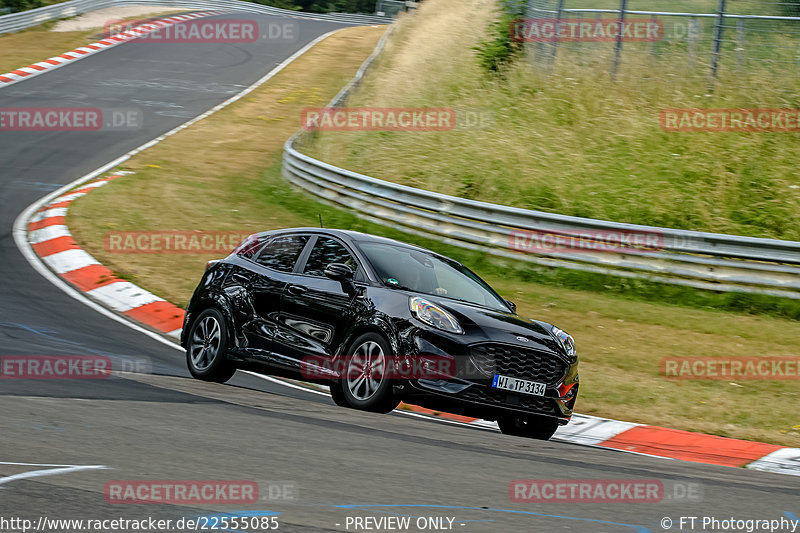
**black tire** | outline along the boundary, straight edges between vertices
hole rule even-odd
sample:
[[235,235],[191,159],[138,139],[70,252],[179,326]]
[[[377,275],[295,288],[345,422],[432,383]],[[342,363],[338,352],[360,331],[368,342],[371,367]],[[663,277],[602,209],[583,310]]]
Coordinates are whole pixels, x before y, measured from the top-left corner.
[[193,323],[187,339],[186,359],[188,368],[193,377],[199,380],[222,383],[227,381],[236,373],[236,368],[227,358],[227,328],[225,319],[221,312],[213,307],[203,311]]
[[334,402],[337,406],[344,407],[350,407],[345,400],[344,395],[337,381],[330,385],[330,390],[331,396]]
[[[331,385],[331,394],[335,403],[355,409],[385,414],[395,410],[400,400],[394,397],[392,389],[391,376],[387,376],[381,369],[386,370],[389,365],[389,359],[391,352],[388,342],[379,334],[370,332],[360,336],[352,343],[345,356],[345,374]],[[373,363],[378,370],[373,372]],[[361,361],[368,362],[362,365]]]
[[558,420],[554,418],[534,415],[505,415],[498,418],[497,422],[500,429],[503,434],[516,436],[540,440],[549,440],[559,427]]

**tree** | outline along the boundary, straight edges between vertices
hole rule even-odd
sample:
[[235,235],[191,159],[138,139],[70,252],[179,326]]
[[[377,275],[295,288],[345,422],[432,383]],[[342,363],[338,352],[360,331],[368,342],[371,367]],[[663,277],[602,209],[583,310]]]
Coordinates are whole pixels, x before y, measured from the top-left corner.
[[375,0],[293,0],[300,6],[303,11],[316,12],[338,12],[361,13],[372,13],[375,8]]
[[10,9],[11,12],[16,12],[23,11],[34,8],[43,6],[41,0],[0,0],[0,7]]
[[784,12],[785,16],[800,16],[800,0],[783,0],[781,6]]

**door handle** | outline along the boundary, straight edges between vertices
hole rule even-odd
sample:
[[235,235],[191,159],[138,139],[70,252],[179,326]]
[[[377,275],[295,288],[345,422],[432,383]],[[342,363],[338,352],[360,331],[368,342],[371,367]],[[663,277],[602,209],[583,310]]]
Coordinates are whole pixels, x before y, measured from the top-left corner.
[[305,287],[300,285],[289,285],[287,290],[291,294],[296,295],[300,295],[305,293],[309,290]]

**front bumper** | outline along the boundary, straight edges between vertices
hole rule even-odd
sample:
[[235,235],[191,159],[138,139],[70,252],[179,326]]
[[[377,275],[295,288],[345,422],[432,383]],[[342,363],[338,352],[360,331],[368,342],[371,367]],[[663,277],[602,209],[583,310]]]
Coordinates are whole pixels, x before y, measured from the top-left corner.
[[412,380],[404,383],[400,392],[404,401],[431,409],[480,418],[494,420],[505,414],[527,414],[557,418],[562,425],[568,423],[571,418],[578,390],[577,381],[571,391],[568,397],[561,397],[554,395],[548,386],[546,396],[536,396],[519,394],[491,389],[488,384],[472,383],[459,392],[455,392],[452,387],[453,380]]
[[[578,392],[578,360],[568,361],[566,357],[543,348],[486,341],[468,344],[453,343],[452,339],[427,331],[414,336],[406,348],[413,352],[413,357],[452,357],[456,371],[452,376],[434,376],[409,380],[397,386],[396,391],[404,401],[431,409],[491,420],[507,414],[526,414],[556,418],[562,425],[568,423],[572,415]],[[494,373],[546,383],[544,397],[501,390],[490,387]],[[484,349],[490,344],[491,350]]]

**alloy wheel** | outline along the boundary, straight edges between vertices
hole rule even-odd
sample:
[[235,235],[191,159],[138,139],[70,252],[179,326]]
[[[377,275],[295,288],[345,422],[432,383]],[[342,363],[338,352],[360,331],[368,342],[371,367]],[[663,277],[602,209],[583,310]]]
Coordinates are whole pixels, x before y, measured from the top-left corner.
[[348,361],[346,378],[349,391],[355,399],[364,401],[369,399],[377,392],[385,378],[386,358],[383,350],[378,343],[370,340],[359,345]]
[[221,342],[221,330],[220,325],[215,317],[210,315],[202,318],[195,329],[192,338],[192,344],[190,348],[190,356],[192,364],[196,370],[203,371],[209,368],[214,361],[218,354]]

